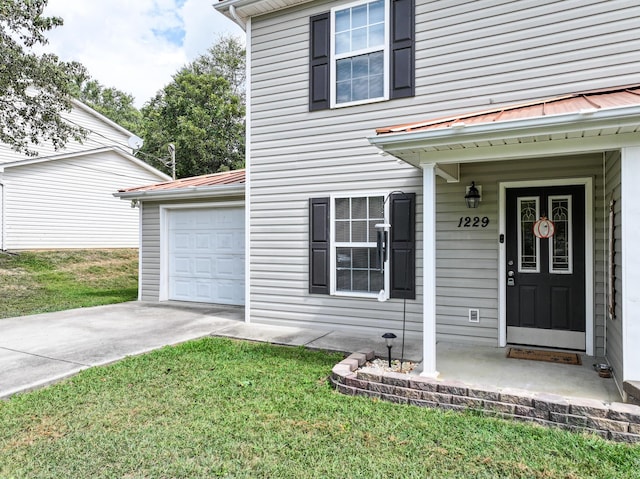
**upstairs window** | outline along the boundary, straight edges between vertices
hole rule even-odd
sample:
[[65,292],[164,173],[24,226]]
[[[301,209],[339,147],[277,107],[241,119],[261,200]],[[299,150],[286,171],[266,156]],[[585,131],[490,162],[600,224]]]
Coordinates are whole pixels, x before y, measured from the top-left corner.
[[388,65],[388,38],[387,5],[385,0],[377,0],[369,3],[360,3],[349,7],[332,10],[332,24],[334,28],[332,36],[332,60],[331,64],[332,106],[343,106],[347,104],[369,100],[387,99]]
[[343,5],[325,13],[311,17],[309,52],[310,57],[309,84],[309,111],[347,106],[381,100],[414,96],[415,86],[415,17],[414,0],[374,0]]

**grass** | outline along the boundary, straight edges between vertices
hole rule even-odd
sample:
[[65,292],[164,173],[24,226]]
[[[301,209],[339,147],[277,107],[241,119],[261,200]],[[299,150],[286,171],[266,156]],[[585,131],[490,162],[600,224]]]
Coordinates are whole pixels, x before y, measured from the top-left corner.
[[0,318],[10,317],[129,301],[137,299],[138,254],[136,249],[118,249],[116,250],[71,250],[22,252],[14,255],[0,253]]
[[607,442],[600,438],[466,414],[382,402],[362,397],[343,396],[331,389],[326,380],[332,366],[342,358],[335,354],[210,337],[125,360],[111,366],[90,369],[63,383],[0,403],[0,478],[189,478],[212,477],[245,478],[565,478],[640,478],[640,447]]

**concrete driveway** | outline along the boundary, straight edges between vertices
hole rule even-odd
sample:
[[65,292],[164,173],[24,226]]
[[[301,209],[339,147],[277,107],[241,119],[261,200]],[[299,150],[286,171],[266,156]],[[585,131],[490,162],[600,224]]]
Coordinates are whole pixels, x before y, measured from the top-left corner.
[[166,345],[175,344],[208,335],[217,330],[233,329],[244,317],[244,308],[184,303],[161,303],[129,302],[119,304],[49,313],[15,318],[0,319],[0,399],[52,383],[92,366],[108,364],[127,356],[140,354]]

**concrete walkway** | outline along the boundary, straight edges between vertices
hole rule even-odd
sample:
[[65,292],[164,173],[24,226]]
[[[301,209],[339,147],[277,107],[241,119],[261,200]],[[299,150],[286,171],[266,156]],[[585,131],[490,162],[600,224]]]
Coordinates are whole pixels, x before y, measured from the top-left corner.
[[[161,347],[211,335],[350,353],[363,350],[374,350],[378,356],[386,357],[387,351],[380,335],[365,335],[346,332],[244,323],[244,308],[188,303],[129,302],[113,305],[79,309],[14,318],[0,319],[0,399],[53,383],[89,367],[108,364],[128,356],[144,353]],[[612,379],[600,379],[590,365],[597,360],[583,356],[583,366],[576,366],[507,359],[503,348],[438,343],[437,348],[437,363],[441,379],[462,381],[466,383],[517,388],[532,391],[591,398],[611,402],[621,399]],[[406,338],[404,359],[420,363],[422,356],[422,343],[420,339]],[[399,356],[401,348],[400,331],[395,331],[399,336],[393,349],[394,357]]]

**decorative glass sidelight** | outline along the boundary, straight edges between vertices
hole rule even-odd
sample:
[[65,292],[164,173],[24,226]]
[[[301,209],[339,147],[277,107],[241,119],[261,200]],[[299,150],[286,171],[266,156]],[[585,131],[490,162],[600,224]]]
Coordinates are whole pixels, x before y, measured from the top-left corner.
[[555,233],[550,239],[550,246],[549,269],[550,273],[564,274],[568,274],[572,273],[572,209],[571,196],[549,196],[549,204],[550,218],[555,226]]
[[539,197],[520,197],[518,200],[518,251],[519,262],[518,267],[519,272],[539,272],[539,240],[534,234],[533,227],[539,216]]

